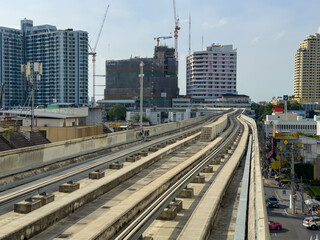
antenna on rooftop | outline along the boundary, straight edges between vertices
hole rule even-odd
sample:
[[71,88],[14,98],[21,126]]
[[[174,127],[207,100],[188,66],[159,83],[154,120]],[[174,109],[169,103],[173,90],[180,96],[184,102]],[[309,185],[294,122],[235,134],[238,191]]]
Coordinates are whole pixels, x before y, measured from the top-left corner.
[[191,52],[191,16],[189,13],[189,56]]
[[204,38],[202,34],[202,36],[202,49],[203,51],[203,46]]

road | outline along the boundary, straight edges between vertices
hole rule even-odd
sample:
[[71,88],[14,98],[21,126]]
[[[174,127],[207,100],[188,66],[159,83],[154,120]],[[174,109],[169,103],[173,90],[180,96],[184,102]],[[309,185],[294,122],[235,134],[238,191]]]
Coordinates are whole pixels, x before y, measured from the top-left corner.
[[[320,240],[320,230],[310,230],[306,228],[301,224],[305,216],[301,212],[301,201],[297,201],[298,210],[298,214],[293,215],[288,213],[287,209],[289,208],[289,202],[288,197],[281,194],[283,189],[276,186],[274,182],[270,181],[265,182],[264,188],[266,199],[270,196],[276,196],[279,200],[280,204],[279,208],[267,208],[268,215],[269,219],[278,222],[282,224],[283,230],[270,230],[271,239],[274,240],[298,239],[305,240],[316,239],[316,235],[318,235]],[[287,195],[290,191],[287,187],[286,191]]]

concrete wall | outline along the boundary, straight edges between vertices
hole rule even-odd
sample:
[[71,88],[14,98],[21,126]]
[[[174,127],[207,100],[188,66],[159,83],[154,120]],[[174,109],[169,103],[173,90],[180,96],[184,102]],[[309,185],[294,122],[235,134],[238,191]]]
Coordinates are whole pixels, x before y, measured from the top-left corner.
[[[38,127],[35,129],[39,130],[46,131],[46,136],[51,143],[80,138],[94,136],[103,134],[103,129],[102,125],[98,126],[87,126],[67,127]],[[21,130],[30,131],[30,127],[21,127]]]
[[[14,171],[31,168],[44,165],[88,153],[102,149],[110,146],[124,143],[136,140],[138,130],[127,130],[129,131],[124,131],[101,135],[58,142],[49,144],[41,145],[25,148],[0,152],[0,176],[8,173]],[[179,122],[164,124],[145,128],[145,130],[149,130],[149,135],[151,136],[163,133],[168,131],[175,130],[181,127],[184,127],[207,118],[209,116],[202,116],[204,117],[195,118]],[[61,128],[61,135],[68,128]]]

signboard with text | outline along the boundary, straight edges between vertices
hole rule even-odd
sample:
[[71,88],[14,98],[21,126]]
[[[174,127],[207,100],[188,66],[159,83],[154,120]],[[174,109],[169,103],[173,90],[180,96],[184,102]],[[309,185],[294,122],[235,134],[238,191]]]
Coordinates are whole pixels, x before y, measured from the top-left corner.
[[299,134],[297,133],[279,133],[273,132],[273,137],[276,139],[299,139]]

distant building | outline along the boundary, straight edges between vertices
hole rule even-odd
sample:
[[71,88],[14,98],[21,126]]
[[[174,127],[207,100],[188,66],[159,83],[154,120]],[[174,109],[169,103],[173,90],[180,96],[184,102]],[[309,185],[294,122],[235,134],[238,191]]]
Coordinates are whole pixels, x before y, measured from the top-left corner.
[[197,51],[190,54],[187,58],[187,94],[188,96],[201,102],[205,99],[214,98],[218,98],[225,94],[237,94],[237,50],[231,45],[221,45],[213,44],[202,51]]
[[[155,106],[160,107],[172,107],[172,98],[176,98],[179,94],[177,73],[177,66],[174,54],[174,49],[163,46],[155,47],[154,58],[141,58],[137,57],[124,60],[112,60],[106,61],[106,87],[104,93],[105,97],[104,101],[99,101],[99,103],[106,104],[110,104],[112,102],[120,103],[124,100],[130,100],[130,104],[139,100],[140,94],[140,82],[139,78],[140,70],[140,63],[144,62],[144,74],[143,89],[144,107],[151,107]],[[139,102],[136,106],[139,107]]]
[[190,108],[191,106],[191,102],[190,98],[186,98],[178,97],[179,98],[172,99],[172,108]]
[[302,132],[306,134],[317,134],[317,120],[316,115],[314,119],[304,119],[300,116],[299,116],[295,113],[290,113],[286,114],[282,113],[284,114],[266,115],[266,120],[264,123],[266,137],[267,137],[271,136],[273,132],[280,133],[295,133]]
[[301,103],[309,103],[320,102],[320,47],[320,33],[315,33],[317,34],[307,36],[307,37],[304,41],[300,43],[300,47],[296,53],[295,58],[295,65],[294,88],[294,95],[295,99]]
[[58,30],[55,26],[49,25],[33,26],[33,21],[25,19],[21,21],[21,30],[8,28],[4,27],[0,27],[0,81],[5,83],[2,107],[10,107],[19,105],[23,105],[28,95],[28,89],[26,79],[21,72],[21,64],[25,64],[28,62],[38,62],[43,64],[43,72],[40,83],[35,92],[35,105],[48,105],[55,102],[59,102],[72,103],[78,106],[84,106],[88,104],[88,33],[83,31],[73,31],[72,29],[62,30]]
[[13,29],[12,28],[0,27],[0,84],[4,83],[4,91],[2,97],[2,103],[0,107],[8,107],[18,105],[23,105],[25,98],[25,91],[26,83],[24,78],[21,72],[21,66],[24,62],[23,38],[23,34],[21,30]]

